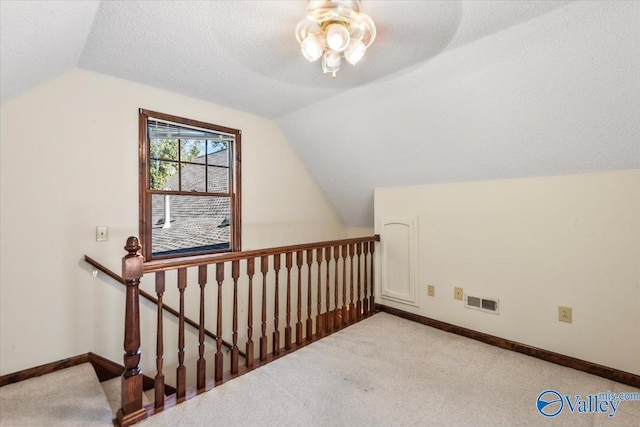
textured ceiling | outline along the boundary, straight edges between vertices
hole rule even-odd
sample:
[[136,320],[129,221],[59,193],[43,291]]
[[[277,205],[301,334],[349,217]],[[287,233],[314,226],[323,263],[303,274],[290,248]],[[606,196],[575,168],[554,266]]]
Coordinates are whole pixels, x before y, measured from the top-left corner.
[[94,21],[100,2],[96,1],[71,2],[65,1],[0,1],[0,98],[3,102],[26,91],[36,85],[59,75],[76,66]]
[[377,187],[542,176],[640,168],[640,8],[640,2],[575,2],[543,16],[442,54],[408,72],[340,94],[279,118],[277,122],[328,196],[345,223],[355,226],[373,225],[373,189]]
[[1,98],[3,102],[74,67],[78,67],[161,88],[275,119],[346,225],[372,226],[372,188],[379,186],[501,178],[640,167],[638,112],[639,100],[640,2],[494,1],[362,1],[362,10],[375,20],[379,35],[359,66],[344,65],[335,81],[322,74],[318,63],[308,64],[301,56],[292,30],[305,11],[305,1],[5,1],[0,1],[1,29]]
[[302,57],[294,33],[295,25],[304,15],[307,6],[305,0],[271,1],[0,1],[2,20],[2,51],[2,102],[75,66],[166,89],[270,118],[276,118],[318,101],[419,64],[445,51],[525,21],[564,5],[566,1],[507,2],[503,1],[362,1],[362,10],[374,18],[378,31],[378,37],[359,66],[344,65],[335,80],[321,74],[319,63],[308,63]]

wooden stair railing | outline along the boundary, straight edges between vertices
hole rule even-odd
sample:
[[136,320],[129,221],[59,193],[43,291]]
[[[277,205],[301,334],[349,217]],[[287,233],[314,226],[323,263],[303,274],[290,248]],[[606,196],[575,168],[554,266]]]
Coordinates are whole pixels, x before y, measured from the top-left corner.
[[[97,261],[86,255],[85,255],[83,259],[97,270],[102,272],[116,281],[126,285],[123,277],[119,275]],[[162,298],[161,295],[158,299],[141,289],[139,291],[139,295],[156,305],[162,305],[163,310],[178,318],[180,317],[180,313],[170,306],[160,302]],[[185,316],[184,322],[194,328],[199,330],[199,325],[200,324]],[[202,333],[212,339],[217,341],[217,336],[206,328],[202,332]],[[233,347],[231,344],[224,340],[223,340],[221,344],[230,349]],[[244,358],[246,356],[244,352],[239,352],[239,355]]]
[[[374,263],[375,243],[379,241],[379,236],[365,237],[231,253],[196,256],[144,262],[140,252],[141,247],[136,237],[129,237],[125,249],[127,253],[122,262],[122,276],[126,285],[124,355],[125,372],[122,377],[122,402],[115,421],[120,425],[127,426],[249,371],[374,314]],[[157,300],[155,402],[142,407],[142,373],[139,365],[141,351],[140,342],[139,296],[144,292],[139,289],[140,280],[144,274],[155,274]],[[174,285],[179,297],[177,358],[176,393],[167,397],[161,392],[164,388],[164,329],[162,312],[166,307],[163,302],[164,294],[173,287],[165,286],[165,271],[177,270],[177,283]],[[197,268],[197,285],[199,289],[198,357],[195,367],[195,384],[186,384],[188,366],[185,360],[185,291],[189,286],[187,271],[191,268]],[[216,328],[212,378],[206,378],[205,317],[207,311],[205,297],[209,265],[215,273],[215,306],[213,310]],[[239,319],[239,277],[246,274],[246,321]],[[223,372],[225,356],[221,350],[223,334],[232,337],[228,362],[229,371]],[[241,367],[238,360],[240,332],[246,326],[245,363]],[[259,321],[259,337],[256,355],[253,340],[254,318]],[[280,312],[286,312],[284,334],[280,334]],[[291,305],[296,307],[295,337],[291,321]],[[253,279],[256,273],[261,275],[261,285],[254,289]],[[281,271],[286,279],[286,288],[281,286]],[[222,322],[230,312],[230,327]],[[292,284],[292,269],[297,270],[293,277],[298,279]],[[232,307],[227,307],[222,301],[232,301]],[[287,295],[280,295],[285,288]]]

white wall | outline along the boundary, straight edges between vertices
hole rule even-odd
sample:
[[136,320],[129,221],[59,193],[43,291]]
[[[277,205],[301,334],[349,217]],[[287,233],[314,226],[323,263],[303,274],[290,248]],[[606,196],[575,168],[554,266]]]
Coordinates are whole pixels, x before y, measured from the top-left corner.
[[374,233],[374,229],[371,227],[347,227],[346,231],[349,238],[354,237],[363,237],[372,236]]
[[[640,169],[605,173],[465,183],[379,188],[375,191],[376,224],[389,217],[417,217],[418,242],[416,291],[417,307],[377,298],[377,302],[453,324],[633,373],[640,374],[640,223]],[[501,306],[499,316],[463,308],[463,303],[453,299],[453,286],[463,287],[466,294],[499,298]],[[573,324],[558,322],[558,305],[567,305],[573,308]],[[436,285],[435,297],[427,297],[427,284]],[[400,289],[403,284],[393,284]],[[377,287],[380,296],[380,282]]]
[[[138,107],[242,129],[243,170],[243,250],[346,237],[346,230],[338,220],[322,193],[277,127],[269,120],[165,91],[76,69],[1,106],[1,220],[0,373],[5,374],[89,351],[120,361],[122,352],[123,292],[119,285],[101,277],[94,279],[82,259],[86,253],[119,273],[125,238],[138,233]],[[96,225],[109,226],[109,242],[95,243]]]

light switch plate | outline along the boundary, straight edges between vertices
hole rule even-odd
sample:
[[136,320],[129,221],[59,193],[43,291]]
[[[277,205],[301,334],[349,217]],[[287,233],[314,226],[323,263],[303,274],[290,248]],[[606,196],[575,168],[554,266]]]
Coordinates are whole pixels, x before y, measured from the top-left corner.
[[108,241],[108,227],[106,226],[97,226],[96,229],[96,241],[99,242]]

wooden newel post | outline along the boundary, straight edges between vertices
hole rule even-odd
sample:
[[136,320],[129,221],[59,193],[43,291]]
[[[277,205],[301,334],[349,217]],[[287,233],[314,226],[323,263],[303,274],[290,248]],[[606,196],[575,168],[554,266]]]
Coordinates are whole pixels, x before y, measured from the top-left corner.
[[140,358],[140,328],[139,305],[139,288],[140,280],[143,275],[143,257],[138,253],[141,248],[137,237],[129,237],[124,249],[129,253],[122,259],[122,275],[125,281],[126,289],[124,336],[124,362],[125,370],[122,376],[121,391],[121,407],[117,413],[117,423],[123,426],[129,426],[147,417],[142,405],[143,382],[142,372],[139,366]]

